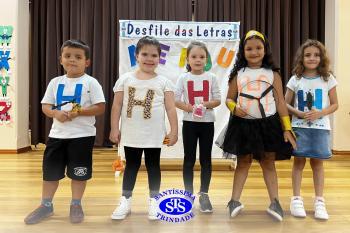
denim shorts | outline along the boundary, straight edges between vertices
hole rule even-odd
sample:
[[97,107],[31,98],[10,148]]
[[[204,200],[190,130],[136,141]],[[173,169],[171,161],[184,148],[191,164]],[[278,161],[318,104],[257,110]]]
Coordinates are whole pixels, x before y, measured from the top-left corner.
[[317,129],[305,128],[293,128],[294,131],[297,137],[297,149],[293,151],[293,155],[298,157],[302,157],[322,159],[329,159],[332,155],[330,147],[330,130]]

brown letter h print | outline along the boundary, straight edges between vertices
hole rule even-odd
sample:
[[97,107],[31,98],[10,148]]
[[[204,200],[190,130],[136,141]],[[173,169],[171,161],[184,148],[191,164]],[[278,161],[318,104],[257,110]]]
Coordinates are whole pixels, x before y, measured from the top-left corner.
[[144,108],[143,115],[144,119],[150,119],[151,117],[151,112],[152,104],[155,92],[153,91],[155,90],[148,90],[146,96],[144,100],[136,100],[135,97],[136,88],[132,87],[129,87],[128,92],[129,96],[128,100],[127,113],[127,117],[130,118],[132,117],[132,110],[135,105],[143,106]]

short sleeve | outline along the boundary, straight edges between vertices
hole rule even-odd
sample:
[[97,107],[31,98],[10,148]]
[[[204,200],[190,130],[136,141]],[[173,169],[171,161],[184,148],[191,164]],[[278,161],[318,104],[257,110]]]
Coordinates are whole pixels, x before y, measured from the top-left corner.
[[328,81],[328,91],[335,87],[335,85],[336,87],[338,83],[337,82],[333,75],[330,75]]
[[124,87],[125,81],[127,77],[126,73],[125,75],[124,73],[123,75],[119,77],[119,78],[116,82],[113,88],[113,92],[119,92],[124,91]]
[[213,74],[212,75],[212,96],[213,100],[221,100],[221,91],[217,80],[217,76]]
[[54,80],[51,80],[48,85],[43,98],[41,102],[41,104],[55,104],[54,87]]
[[104,95],[102,87],[98,82],[96,79],[93,79],[91,83],[92,84],[90,89],[90,93],[91,103],[94,104],[100,103],[104,103],[105,101]]
[[292,76],[288,82],[286,86],[287,86],[287,88],[293,91],[294,92],[295,92],[296,84],[296,77],[294,76]]
[[164,92],[168,92],[171,91],[169,92],[174,92],[175,87],[174,86],[172,82],[168,78],[164,78],[166,79],[165,83],[165,87]]
[[181,101],[182,96],[184,91],[183,82],[183,77],[182,75],[180,76],[179,77],[176,84],[175,93],[175,101]]

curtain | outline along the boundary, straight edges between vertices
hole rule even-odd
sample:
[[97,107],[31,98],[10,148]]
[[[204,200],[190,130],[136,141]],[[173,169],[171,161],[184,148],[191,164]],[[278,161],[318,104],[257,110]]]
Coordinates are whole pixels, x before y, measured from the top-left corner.
[[104,115],[96,117],[96,124],[97,132],[95,146],[109,146],[110,114],[113,98],[113,86],[118,77],[118,61],[123,58],[118,58],[118,49],[119,19],[146,20],[167,20],[192,21],[192,0],[52,0],[48,1],[40,0],[30,0],[30,23],[31,27],[30,44],[30,107],[31,144],[45,143],[52,123],[41,111],[41,106],[40,102],[51,79],[64,73],[63,69],[59,63],[60,47],[65,40],[72,39],[81,39],[90,46],[92,64],[86,72],[96,78],[102,86],[106,100],[106,110]]
[[275,63],[281,68],[282,81],[285,85],[291,75],[291,71],[293,64],[293,58],[298,47],[308,38],[316,39],[324,43],[325,35],[325,0],[195,0],[195,21],[214,21],[221,22],[234,21],[240,21],[241,26],[240,31],[241,36],[246,32],[253,29],[263,32],[269,39]]

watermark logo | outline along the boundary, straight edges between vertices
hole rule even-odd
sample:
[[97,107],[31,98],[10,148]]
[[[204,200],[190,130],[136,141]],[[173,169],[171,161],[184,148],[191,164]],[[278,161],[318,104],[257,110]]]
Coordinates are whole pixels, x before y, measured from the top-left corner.
[[175,223],[185,222],[188,221],[194,217],[194,213],[192,212],[195,198],[192,193],[179,189],[170,189],[163,191],[154,197],[156,200],[158,205],[157,218],[164,221]]
[[74,175],[78,176],[82,177],[80,176],[85,176],[87,173],[87,168],[85,167],[75,167],[74,170]]

